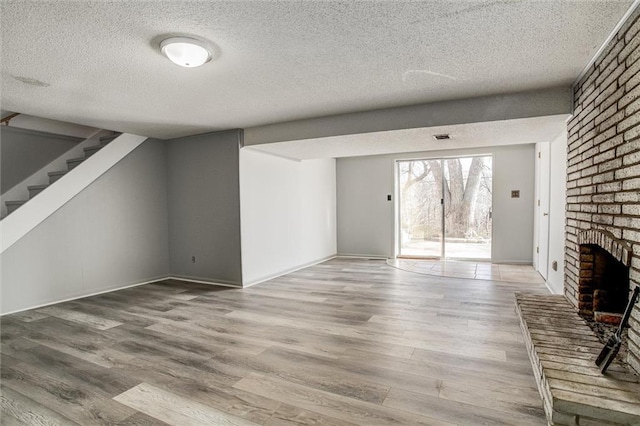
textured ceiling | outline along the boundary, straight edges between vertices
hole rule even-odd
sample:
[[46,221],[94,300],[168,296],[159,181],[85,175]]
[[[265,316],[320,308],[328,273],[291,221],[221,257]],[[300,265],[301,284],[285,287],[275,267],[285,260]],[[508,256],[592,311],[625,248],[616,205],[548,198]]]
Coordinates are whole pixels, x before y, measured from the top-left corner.
[[[348,135],[255,145],[245,148],[259,151],[291,159],[302,160],[332,157],[346,157],[397,153],[420,152],[467,148],[472,147],[476,148],[503,145],[526,144],[541,142],[550,142],[566,128],[566,121],[569,116],[565,114],[549,116],[444,126],[440,126]],[[435,140],[433,135],[450,134],[451,140]]]
[[[7,127],[44,132],[54,134],[81,138],[86,139],[95,133],[100,129],[80,125],[32,116],[25,114],[21,114],[11,119]],[[0,111],[3,118],[11,114],[11,111]]]
[[[209,1],[0,1],[2,108],[43,117],[150,136],[165,138],[349,112],[571,84],[630,6],[632,1],[508,1],[362,1],[299,1],[295,2]],[[216,59],[201,68],[185,69],[171,63],[159,53],[158,42],[166,35],[194,35],[215,45]]]

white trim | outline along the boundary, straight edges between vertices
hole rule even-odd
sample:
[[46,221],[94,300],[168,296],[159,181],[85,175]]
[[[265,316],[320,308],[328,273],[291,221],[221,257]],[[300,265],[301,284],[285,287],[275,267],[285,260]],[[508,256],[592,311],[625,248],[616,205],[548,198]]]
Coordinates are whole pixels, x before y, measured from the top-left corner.
[[145,141],[147,137],[128,134],[122,134],[114,140],[60,178],[56,183],[21,207],[15,212],[0,221],[1,248],[0,253],[4,252],[15,243],[65,204]]
[[308,262],[304,264],[285,270],[271,274],[249,282],[247,283],[243,283],[242,288],[247,288],[270,280],[275,278],[295,272],[302,269],[322,263],[340,256],[334,254],[314,261]]
[[387,256],[379,255],[374,255],[354,254],[338,254],[334,257],[339,258],[355,259],[374,260],[385,260],[392,259]]
[[4,313],[0,313],[0,317],[21,312],[40,308],[57,304],[90,297],[112,292],[118,291],[139,286],[160,282],[171,279],[181,281],[220,286],[241,289],[242,287],[238,285],[227,284],[216,282],[190,279],[173,276],[159,276],[159,277],[141,282],[127,285],[120,287],[104,290],[82,295],[75,296],[41,304],[32,307],[24,308]]
[[173,279],[173,280],[189,282],[217,286],[221,286],[233,288],[242,288],[242,286],[237,284],[226,283],[211,281],[202,280],[182,277],[176,276],[170,276],[164,279]]
[[[570,87],[574,88],[586,74],[599,57],[603,52],[609,43],[616,35],[625,23],[634,12],[636,8],[640,6],[640,0],[635,0],[607,37],[600,47],[578,76],[574,81]],[[573,96],[573,89],[572,91],[572,98]]]
[[496,264],[500,264],[521,265],[529,265],[533,266],[533,262],[531,260],[527,261],[521,260],[493,260],[489,263]]
[[549,280],[545,280],[545,285],[550,292],[552,294],[559,295],[563,294],[563,288],[562,286],[559,290],[561,290],[558,292],[558,289],[555,289],[551,282]]
[[57,304],[85,298],[121,290],[144,285],[158,282],[167,279],[167,277],[162,276],[160,277],[145,281],[111,289],[99,291],[83,295],[75,296],[56,301],[49,302],[31,307],[16,310],[4,313],[0,313],[0,317],[21,312],[40,308]]
[[49,177],[46,173],[68,169],[66,160],[73,158],[82,157],[84,154],[84,148],[99,144],[99,140],[100,136],[106,136],[110,131],[98,130],[87,138],[79,142],[73,147],[60,155],[39,170],[36,171],[0,195],[0,212],[4,218],[7,214],[7,209],[4,201],[29,200],[29,195],[28,186],[45,184],[49,184]]

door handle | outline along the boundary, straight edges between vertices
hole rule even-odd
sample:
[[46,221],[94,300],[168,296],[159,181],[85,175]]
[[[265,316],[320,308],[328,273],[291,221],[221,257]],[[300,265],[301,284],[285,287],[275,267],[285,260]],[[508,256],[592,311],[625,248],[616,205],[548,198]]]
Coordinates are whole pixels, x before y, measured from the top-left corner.
[[544,211],[543,216],[547,216],[550,214],[546,212],[545,213]]

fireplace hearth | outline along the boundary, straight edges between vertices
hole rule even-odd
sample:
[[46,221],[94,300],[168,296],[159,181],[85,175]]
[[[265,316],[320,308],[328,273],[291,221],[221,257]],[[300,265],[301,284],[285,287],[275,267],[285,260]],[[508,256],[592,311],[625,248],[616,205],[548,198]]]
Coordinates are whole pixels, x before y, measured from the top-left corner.
[[516,307],[529,355],[549,425],[631,425],[640,424],[640,379],[619,356],[603,376],[595,361],[603,345],[565,297],[561,295],[516,294]]

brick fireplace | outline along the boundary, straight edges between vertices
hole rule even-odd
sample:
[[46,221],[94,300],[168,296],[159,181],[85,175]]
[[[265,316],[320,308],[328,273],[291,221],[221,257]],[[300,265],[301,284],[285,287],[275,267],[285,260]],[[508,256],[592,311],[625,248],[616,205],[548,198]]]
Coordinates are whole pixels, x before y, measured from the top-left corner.
[[631,246],[624,241],[615,238],[610,232],[596,229],[590,229],[579,234],[578,310],[581,315],[592,316],[595,321],[618,325],[628,302],[629,288],[629,272],[632,256]]
[[626,342],[629,346],[624,360],[618,355],[604,375],[595,361],[604,344],[595,331],[607,327],[585,321],[585,315],[604,322],[616,323],[626,307],[631,291],[640,284],[640,6],[636,8],[574,87],[574,112],[567,126],[567,180],[564,295],[516,293],[516,309],[549,425],[640,425],[640,377],[632,372],[640,374],[640,302],[636,303],[631,314]]
[[[640,19],[640,10],[636,10],[574,88],[574,114],[568,124],[567,205],[565,272],[565,296],[581,314],[591,314],[599,309],[605,312],[620,312],[634,286],[640,285]],[[640,308],[636,304],[630,322],[628,364],[640,373]]]

